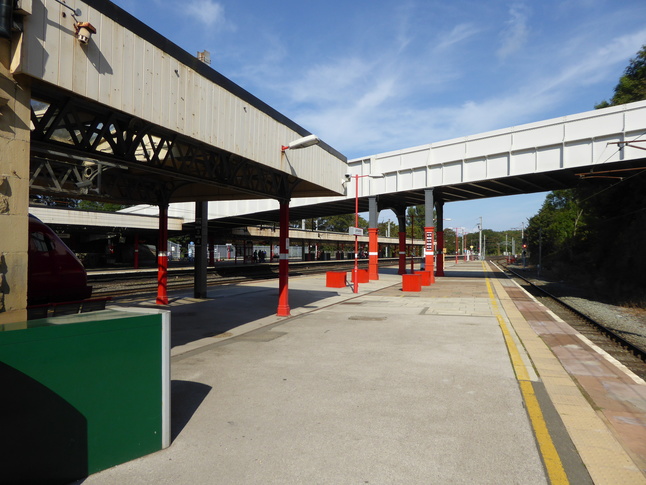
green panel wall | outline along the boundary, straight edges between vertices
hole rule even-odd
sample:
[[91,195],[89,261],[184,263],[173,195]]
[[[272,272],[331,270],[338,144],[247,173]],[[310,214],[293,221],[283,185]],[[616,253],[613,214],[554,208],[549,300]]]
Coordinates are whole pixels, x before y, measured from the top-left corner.
[[[0,399],[0,427],[6,443],[9,434],[13,443],[1,445],[0,458],[4,473],[10,466],[16,474],[32,473],[31,468],[40,466],[43,473],[47,473],[48,453],[54,456],[67,446],[72,450],[70,459],[75,460],[65,478],[87,464],[86,475],[162,449],[162,318],[159,314],[143,315],[107,310],[85,314],[32,321],[27,329],[0,332],[0,383],[3,397],[10,393],[11,399]],[[51,443],[49,450],[43,449],[42,442]],[[52,412],[66,407],[66,412]],[[39,442],[40,432],[45,437]],[[40,423],[35,430],[33,423]],[[83,457],[83,445],[87,451]]]

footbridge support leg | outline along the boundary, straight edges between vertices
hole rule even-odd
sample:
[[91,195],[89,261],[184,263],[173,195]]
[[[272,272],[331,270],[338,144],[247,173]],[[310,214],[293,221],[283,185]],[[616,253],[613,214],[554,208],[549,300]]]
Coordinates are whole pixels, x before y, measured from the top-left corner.
[[436,276],[444,276],[444,245],[443,210],[444,202],[441,200],[437,200],[435,204],[436,205],[437,225],[437,263]]
[[435,283],[435,274],[434,270],[435,266],[434,250],[434,234],[435,230],[434,213],[434,198],[433,189],[427,189],[424,191],[425,195],[425,216],[424,239],[425,243],[424,247],[425,263],[425,270],[430,272],[431,276],[431,284]]

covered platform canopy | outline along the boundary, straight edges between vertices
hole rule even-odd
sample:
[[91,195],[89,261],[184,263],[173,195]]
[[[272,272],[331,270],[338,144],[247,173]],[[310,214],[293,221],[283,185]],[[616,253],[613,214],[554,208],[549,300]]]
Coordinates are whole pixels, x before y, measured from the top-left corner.
[[[122,204],[154,204],[160,207],[160,257],[164,257],[167,206],[173,202],[197,202],[248,199],[271,199],[279,201],[285,216],[292,198],[338,196],[345,192],[340,182],[348,162],[343,155],[297,124],[109,1],[87,0],[78,3],[75,15],[69,15],[69,7],[61,1],[27,2],[13,13],[21,34],[15,37],[11,73],[29,95],[30,118],[19,121],[24,129],[29,128],[29,193],[31,197],[82,199]],[[91,37],[82,41],[74,33],[78,22],[94,25]],[[304,138],[314,142],[312,146],[295,143]]]
[[[33,3],[30,13],[23,17],[24,37],[17,74],[28,78],[31,92],[30,194],[65,197],[128,204],[213,200],[264,199],[288,200],[297,197],[322,197],[343,194],[339,181],[346,169],[346,158],[323,141],[305,150],[284,151],[280,148],[311,133],[110,2],[87,0],[82,16],[100,27],[87,46],[80,46],[74,35],[61,35],[61,28],[70,27],[59,21],[66,8],[55,2]],[[133,49],[123,48],[125,38]]]

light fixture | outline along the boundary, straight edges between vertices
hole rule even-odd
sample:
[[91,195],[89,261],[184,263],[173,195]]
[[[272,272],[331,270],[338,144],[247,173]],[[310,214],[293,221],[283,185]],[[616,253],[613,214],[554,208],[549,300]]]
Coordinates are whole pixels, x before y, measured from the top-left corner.
[[96,28],[87,22],[74,23],[75,30],[75,34],[80,43],[84,44],[88,44],[92,34],[96,34]]
[[311,134],[302,138],[300,138],[282,146],[281,149],[283,151],[290,149],[296,149],[305,148],[319,143],[320,139],[315,135]]

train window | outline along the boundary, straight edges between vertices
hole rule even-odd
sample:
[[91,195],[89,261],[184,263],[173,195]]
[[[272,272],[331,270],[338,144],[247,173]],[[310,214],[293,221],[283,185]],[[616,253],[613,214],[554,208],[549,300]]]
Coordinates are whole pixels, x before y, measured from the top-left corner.
[[51,250],[52,246],[51,242],[48,236],[41,232],[31,232],[31,238],[34,249],[38,252],[47,252]]

